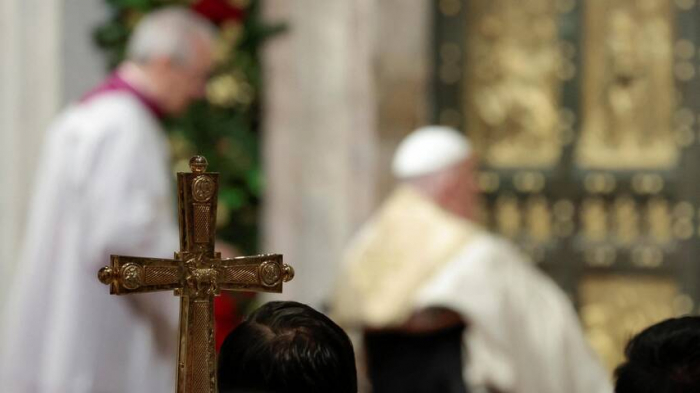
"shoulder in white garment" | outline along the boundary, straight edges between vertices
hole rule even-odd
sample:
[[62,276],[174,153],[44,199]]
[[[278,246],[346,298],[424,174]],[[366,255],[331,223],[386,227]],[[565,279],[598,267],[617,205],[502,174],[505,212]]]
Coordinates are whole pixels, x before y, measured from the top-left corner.
[[416,303],[418,308],[438,306],[452,309],[461,314],[469,326],[465,339],[469,362],[464,374],[471,384],[489,384],[501,390],[517,393],[612,393],[609,377],[585,341],[576,313],[563,291],[510,243],[485,231],[418,292]]

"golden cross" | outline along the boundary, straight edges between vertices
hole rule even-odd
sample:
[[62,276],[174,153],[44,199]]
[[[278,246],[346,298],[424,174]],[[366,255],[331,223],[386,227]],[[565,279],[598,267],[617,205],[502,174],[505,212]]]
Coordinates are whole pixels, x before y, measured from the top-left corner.
[[220,253],[215,251],[215,237],[218,183],[218,173],[206,173],[207,160],[203,157],[195,156],[190,161],[191,173],[177,173],[180,238],[180,251],[175,253],[175,260],[111,255],[111,265],[100,269],[98,277],[101,282],[110,286],[110,293],[118,295],[169,290],[173,290],[181,298],[177,382],[177,393],[217,393],[213,301],[221,290],[239,290],[269,292],[281,292],[283,283],[293,279],[294,271],[291,266],[282,263],[282,256],[277,254],[221,259]]

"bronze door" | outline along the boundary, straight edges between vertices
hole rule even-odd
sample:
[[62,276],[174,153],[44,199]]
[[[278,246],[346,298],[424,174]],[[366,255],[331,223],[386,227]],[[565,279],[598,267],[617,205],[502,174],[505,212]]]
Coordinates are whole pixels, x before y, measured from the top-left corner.
[[484,194],[483,223],[493,230],[513,240],[565,289],[577,305],[591,343],[612,369],[621,359],[622,347],[631,334],[662,318],[693,312],[700,296],[698,213],[700,206],[700,151],[698,129],[700,106],[698,75],[700,10],[695,0],[619,0],[441,0],[434,3],[434,36],[433,121],[458,127],[471,137],[483,162],[479,180]]

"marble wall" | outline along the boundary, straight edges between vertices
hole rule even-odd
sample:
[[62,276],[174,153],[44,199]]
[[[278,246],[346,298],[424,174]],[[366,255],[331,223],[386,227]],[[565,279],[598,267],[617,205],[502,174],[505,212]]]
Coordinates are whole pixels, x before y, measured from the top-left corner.
[[273,0],[266,2],[266,16],[271,21],[283,21],[289,26],[288,32],[270,42],[265,53],[264,158],[267,183],[264,216],[265,251],[284,253],[285,261],[295,267],[298,276],[285,289],[284,296],[320,307],[332,287],[343,248],[356,230],[368,217],[391,187],[392,182],[388,169],[389,159],[398,140],[426,118],[429,28],[431,18],[428,0],[401,1],[357,0],[295,1]]

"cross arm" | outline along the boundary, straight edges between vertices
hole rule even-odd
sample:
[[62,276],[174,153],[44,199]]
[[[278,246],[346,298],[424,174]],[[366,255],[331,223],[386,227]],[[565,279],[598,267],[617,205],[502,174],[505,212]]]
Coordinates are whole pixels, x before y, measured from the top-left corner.
[[110,266],[103,267],[98,274],[99,280],[106,285],[110,285],[110,293],[119,295],[170,290],[181,288],[181,277],[183,276],[181,262],[177,260],[112,255]]
[[228,290],[266,292],[273,292],[278,293],[282,292],[283,283],[291,280],[294,276],[294,269],[290,266],[283,263],[281,254],[266,254],[262,255],[241,257],[221,260],[219,267],[219,271],[221,275],[219,281],[219,289]]

